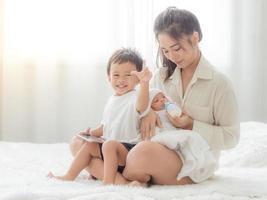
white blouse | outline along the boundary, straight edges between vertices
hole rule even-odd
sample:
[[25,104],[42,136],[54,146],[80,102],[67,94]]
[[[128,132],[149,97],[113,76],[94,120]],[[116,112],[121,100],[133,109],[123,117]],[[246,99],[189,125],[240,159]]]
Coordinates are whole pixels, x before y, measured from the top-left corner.
[[220,150],[232,148],[238,143],[239,139],[240,127],[238,113],[238,107],[235,95],[230,81],[221,73],[215,70],[213,66],[202,56],[192,78],[183,96],[183,89],[181,79],[181,73],[179,68],[176,68],[173,74],[165,81],[166,68],[162,67],[157,70],[151,82],[151,86],[163,90],[167,95],[171,97],[173,101],[180,105],[183,110],[188,113],[190,117],[194,120],[193,127],[193,131],[198,133],[207,141],[214,153],[219,155]]

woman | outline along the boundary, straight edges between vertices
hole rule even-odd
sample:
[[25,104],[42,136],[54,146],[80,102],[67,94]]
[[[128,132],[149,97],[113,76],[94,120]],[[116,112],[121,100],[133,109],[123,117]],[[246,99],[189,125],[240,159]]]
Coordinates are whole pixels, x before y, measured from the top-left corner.
[[[198,45],[202,38],[202,32],[198,20],[191,12],[173,7],[169,7],[157,16],[154,26],[155,36],[159,44],[158,56],[162,65],[155,74],[153,81],[154,87],[162,90],[184,109],[182,116],[173,118],[168,116],[173,125],[179,128],[196,131],[209,145],[215,158],[219,161],[220,151],[234,147],[239,142],[239,131],[238,108],[234,92],[230,83],[226,77],[217,71],[202,55]],[[173,185],[180,184],[189,184],[194,182],[188,175],[177,181],[177,177],[183,166],[182,157],[173,151],[158,143],[147,140],[138,144],[129,152],[125,169],[122,175],[131,180],[135,180],[145,183],[150,181],[155,184]],[[141,126],[141,130],[143,137],[147,139],[153,136],[156,124],[160,127],[160,123],[156,114],[151,110],[149,115],[142,119]]]

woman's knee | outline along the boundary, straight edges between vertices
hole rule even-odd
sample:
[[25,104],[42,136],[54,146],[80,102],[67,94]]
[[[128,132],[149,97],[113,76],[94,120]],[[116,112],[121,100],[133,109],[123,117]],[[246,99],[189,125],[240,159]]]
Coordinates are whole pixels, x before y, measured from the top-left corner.
[[129,153],[127,157],[127,165],[129,162],[129,165],[140,165],[141,163],[145,164],[149,159],[147,159],[155,153],[155,149],[158,144],[154,142],[148,141],[143,141],[139,143],[129,152]]
[[141,182],[148,182],[151,178],[148,167],[150,166],[149,161],[149,156],[151,156],[151,152],[153,151],[153,143],[149,141],[143,141],[139,143],[127,154],[126,164],[125,168],[123,172],[123,176],[130,180],[137,180]]
[[[173,151],[158,143],[149,141],[143,141],[134,147],[129,153],[127,157],[126,166],[124,175],[130,179],[140,179],[144,176],[156,178],[159,181],[156,183],[163,184],[168,183],[173,180],[176,180],[176,177],[180,170],[182,165],[182,162],[180,158],[177,153]],[[164,174],[168,174],[168,176],[164,178]]]
[[153,142],[147,141],[143,141],[139,143],[132,149],[131,149],[127,156],[126,163],[127,173],[130,174],[136,172],[140,173],[142,171],[146,172],[146,167],[149,166],[149,157],[152,156],[153,152],[154,145]]

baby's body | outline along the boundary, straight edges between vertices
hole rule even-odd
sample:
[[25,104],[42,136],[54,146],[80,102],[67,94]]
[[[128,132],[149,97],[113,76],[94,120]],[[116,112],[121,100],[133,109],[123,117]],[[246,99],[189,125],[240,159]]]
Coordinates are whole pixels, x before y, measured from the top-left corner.
[[[151,107],[158,115],[162,123],[163,127],[163,128],[156,127],[156,134],[168,130],[175,130],[179,129],[177,128],[171,123],[169,118],[167,116],[167,112],[165,108],[166,107],[165,105],[166,103],[170,103],[170,99],[166,97],[166,96],[161,90],[155,89],[151,89],[150,91]],[[179,117],[181,113],[177,113],[178,118]]]
[[178,128],[174,127],[171,123],[167,116],[166,111],[164,108],[163,110],[157,111],[156,112],[158,115],[162,123],[163,127],[164,128],[161,128],[157,127],[156,130],[156,134],[160,133],[167,130],[178,130]]

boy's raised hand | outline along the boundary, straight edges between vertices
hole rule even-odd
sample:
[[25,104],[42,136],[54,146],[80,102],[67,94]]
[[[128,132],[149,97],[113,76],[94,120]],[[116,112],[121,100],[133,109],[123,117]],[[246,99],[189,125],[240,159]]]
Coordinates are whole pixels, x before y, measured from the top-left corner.
[[143,68],[142,71],[138,72],[139,71],[132,71],[131,73],[132,75],[136,75],[140,81],[141,82],[149,82],[152,77],[152,73],[151,72],[148,68],[148,67],[145,66],[145,64],[143,64]]

